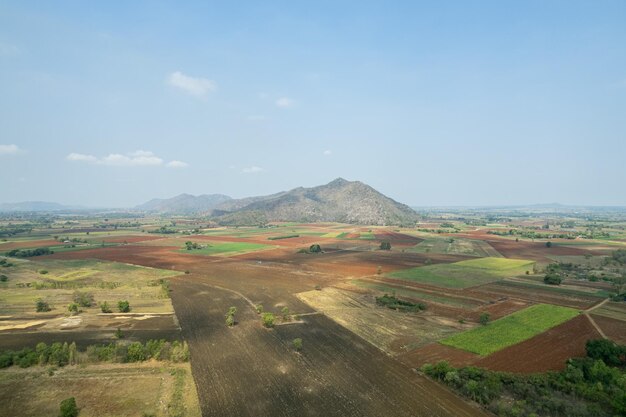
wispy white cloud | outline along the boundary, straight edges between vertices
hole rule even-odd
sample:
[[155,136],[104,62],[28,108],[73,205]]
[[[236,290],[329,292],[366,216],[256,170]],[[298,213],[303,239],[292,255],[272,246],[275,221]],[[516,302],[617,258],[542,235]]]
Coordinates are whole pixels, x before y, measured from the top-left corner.
[[141,150],[126,154],[112,153],[103,157],[99,158],[93,155],[77,153],[70,153],[65,158],[70,161],[110,166],[142,167],[155,166],[165,166],[173,168],[182,168],[189,165],[184,162],[175,160],[167,163],[161,158],[149,151]]
[[168,80],[169,84],[184,91],[189,94],[199,97],[205,97],[208,93],[216,90],[216,85],[214,81],[205,78],[189,76],[177,71],[169,75]]
[[166,165],[166,167],[173,168],[185,168],[189,166],[190,165],[182,161],[174,160],[169,162]]
[[327,156],[328,156],[332,154],[332,151],[330,150],[326,150],[322,153]]
[[0,145],[0,155],[5,155],[16,154],[20,152],[20,148],[16,145],[14,144],[10,144],[8,145]]
[[288,108],[293,107],[294,103],[295,104],[294,100],[287,97],[280,97],[275,101],[275,105],[280,108]]
[[252,167],[247,167],[242,170],[242,173],[247,174],[252,174],[259,173],[265,171],[263,168],[256,166],[250,166]]

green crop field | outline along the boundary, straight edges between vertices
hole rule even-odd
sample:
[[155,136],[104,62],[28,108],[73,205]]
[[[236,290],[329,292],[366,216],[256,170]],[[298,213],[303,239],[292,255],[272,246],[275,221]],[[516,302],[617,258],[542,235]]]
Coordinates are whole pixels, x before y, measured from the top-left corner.
[[179,251],[179,252],[197,255],[221,255],[228,256],[250,252],[254,251],[274,248],[276,246],[244,242],[213,242],[215,243],[210,243],[206,246],[200,249],[188,250],[184,248]]
[[464,261],[448,264],[442,264],[419,267],[394,272],[387,275],[391,277],[433,285],[448,288],[465,288],[484,284],[500,280],[504,278],[523,274],[528,270],[532,270],[533,261],[489,257]]
[[440,343],[484,356],[498,351],[509,346],[519,343],[573,318],[579,314],[577,310],[569,308],[545,304],[538,304],[517,312],[488,324],[444,339]]
[[458,238],[430,237],[409,249],[410,251],[418,253],[439,253],[456,254],[481,257],[502,257],[497,251],[486,242],[478,240]]

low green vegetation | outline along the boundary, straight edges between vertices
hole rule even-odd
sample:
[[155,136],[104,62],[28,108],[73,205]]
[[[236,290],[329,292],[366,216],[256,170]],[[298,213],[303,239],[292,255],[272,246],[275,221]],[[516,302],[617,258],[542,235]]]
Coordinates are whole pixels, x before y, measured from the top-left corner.
[[267,312],[265,312],[261,314],[262,323],[264,327],[269,328],[270,328],[274,327],[275,319],[275,317],[273,313]]
[[484,284],[500,280],[504,278],[524,274],[527,270],[531,270],[534,263],[530,261],[504,258],[489,257],[464,261],[448,264],[441,264],[419,267],[398,271],[388,274],[388,276],[426,284],[449,288],[465,288]]
[[290,235],[285,235],[269,237],[266,239],[271,240],[280,240],[284,239],[297,238],[301,236],[298,234],[288,234]]
[[41,256],[53,254],[55,252],[46,247],[41,248],[31,249],[15,249],[8,252],[4,255],[11,257],[23,258]]
[[60,367],[85,363],[115,362],[122,363],[146,361],[150,359],[177,362],[185,362],[189,360],[189,351],[187,343],[178,341],[168,342],[164,340],[150,340],[144,343],[138,342],[124,342],[120,341],[108,344],[87,346],[84,351],[79,351],[75,343],[64,343],[56,342],[49,345],[42,342],[36,345],[35,349],[27,348],[17,351],[8,350],[0,351],[0,368],[6,368],[14,365],[23,368],[34,366],[56,366]]
[[502,257],[489,243],[480,240],[468,239],[456,237],[437,237],[429,237],[423,241],[408,250],[412,252],[423,253],[432,253],[455,254],[480,257]]
[[569,308],[545,304],[537,304],[487,324],[462,333],[457,334],[440,341],[440,343],[484,356],[498,351],[509,346],[519,343],[562,323],[580,314],[577,310]]
[[[208,256],[215,255],[232,255],[250,252],[260,250],[273,248],[273,246],[246,242],[221,242],[217,243],[213,242],[197,249],[191,250],[188,252],[195,255],[204,255]],[[182,249],[181,252],[187,252],[187,249]]]
[[376,297],[376,303],[381,306],[391,309],[404,312],[418,312],[426,309],[426,305],[423,303],[415,303],[408,301],[399,299],[394,295],[385,294],[380,297]]
[[626,415],[626,377],[625,362],[626,346],[620,346],[610,341],[602,339],[587,341],[587,357],[568,360],[565,371],[526,375],[490,371],[476,367],[454,368],[444,361],[433,365],[428,364],[422,367],[422,371],[429,376],[442,382],[460,394],[480,404],[495,415],[505,417],[537,417],[541,416],[564,417],[610,417]]

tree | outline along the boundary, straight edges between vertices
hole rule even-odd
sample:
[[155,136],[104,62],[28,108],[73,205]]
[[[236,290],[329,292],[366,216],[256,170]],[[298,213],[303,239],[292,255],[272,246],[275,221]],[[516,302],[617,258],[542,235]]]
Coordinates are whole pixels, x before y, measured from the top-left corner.
[[391,250],[391,243],[388,241],[382,241],[380,244],[380,250]]
[[552,246],[552,242],[548,241],[549,242],[545,242],[547,243],[545,244],[547,248],[551,248]]
[[479,318],[479,323],[483,325],[489,324],[488,323],[490,319],[490,314],[486,312],[482,312]]
[[118,301],[118,308],[119,312],[126,313],[131,311],[131,308],[128,301],[126,300],[122,300],[124,301]]
[[621,346],[610,340],[604,339],[594,339],[592,340],[588,340],[586,344],[586,352],[588,357],[601,360],[607,365],[612,366],[621,366],[626,365],[626,346]]
[[101,302],[100,306],[102,313],[112,313],[112,310],[106,301],[102,303]]
[[46,312],[51,311],[51,309],[48,303],[43,300],[43,299],[40,298],[36,300],[36,312]]
[[6,275],[2,274],[1,276],[0,274],[0,282],[6,282],[8,281],[8,277]]
[[266,312],[262,314],[262,322],[263,326],[267,328],[271,328],[275,326],[274,325],[275,318],[274,314],[267,312]]
[[283,307],[281,311],[283,320],[285,321],[289,321],[291,320],[291,316],[289,310],[290,309],[286,306],[284,307]]
[[562,280],[561,276],[557,273],[551,272],[547,274],[546,274],[544,278],[544,283],[550,285],[560,285],[562,281]]
[[294,338],[292,342],[294,349],[299,352],[300,351],[301,351],[303,346],[303,342],[301,338]]
[[309,247],[309,252],[312,253],[321,253],[322,251],[321,246],[318,244],[314,244]]
[[60,406],[60,410],[59,417],[77,417],[79,412],[74,396],[61,401]]

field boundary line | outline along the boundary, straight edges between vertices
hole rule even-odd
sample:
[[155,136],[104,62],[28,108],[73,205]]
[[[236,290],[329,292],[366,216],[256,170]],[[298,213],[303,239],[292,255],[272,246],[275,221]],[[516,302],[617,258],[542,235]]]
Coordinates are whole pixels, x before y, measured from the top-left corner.
[[586,310],[585,309],[585,313],[589,313],[594,310],[601,307],[602,306],[610,301],[610,298],[607,298],[599,303],[598,303]]
[[583,314],[584,314],[592,325],[604,339],[608,339],[608,337],[606,335],[593,319],[588,313],[586,310]]

